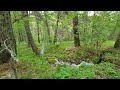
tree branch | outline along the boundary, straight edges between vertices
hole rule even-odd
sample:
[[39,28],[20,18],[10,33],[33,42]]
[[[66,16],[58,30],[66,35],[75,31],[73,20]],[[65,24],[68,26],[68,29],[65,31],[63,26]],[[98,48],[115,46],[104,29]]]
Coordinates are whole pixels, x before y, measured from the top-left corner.
[[8,40],[10,39],[8,38],[5,40],[4,41],[3,45],[5,48],[0,51],[0,53],[6,49],[9,54],[10,52],[11,58],[10,59],[10,63],[14,73],[15,79],[18,79],[17,68],[16,70],[15,61],[17,60],[15,56],[16,54],[11,50],[10,50],[6,44],[7,40]]

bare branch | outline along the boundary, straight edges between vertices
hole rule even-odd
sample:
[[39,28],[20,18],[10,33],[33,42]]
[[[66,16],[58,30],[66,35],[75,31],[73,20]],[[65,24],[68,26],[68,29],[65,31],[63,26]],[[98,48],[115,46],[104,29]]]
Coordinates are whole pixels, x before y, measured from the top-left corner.
[[6,47],[0,51],[0,53],[5,50],[7,50],[7,52],[11,54],[10,63],[12,67],[12,69],[14,73],[15,79],[18,79],[17,68],[16,70],[15,61],[17,60],[15,56],[16,54],[11,50],[10,50],[6,44],[7,40],[9,40],[9,38],[6,39],[6,41],[5,39],[3,44],[5,44],[2,46]]

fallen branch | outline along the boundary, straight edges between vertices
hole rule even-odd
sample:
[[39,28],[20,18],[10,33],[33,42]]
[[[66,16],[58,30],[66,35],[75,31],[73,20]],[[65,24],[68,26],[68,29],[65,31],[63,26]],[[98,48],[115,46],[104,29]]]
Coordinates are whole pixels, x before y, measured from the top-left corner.
[[[8,48],[8,46],[6,45],[7,40],[9,40],[9,38],[4,41],[3,46],[4,46],[4,49],[3,49],[0,51],[1,56],[2,56],[2,54],[5,54],[5,55],[3,55],[3,57],[1,57],[1,59],[4,58],[4,57],[6,58],[7,61],[10,61],[11,66],[14,73],[15,79],[18,79],[17,69],[16,70],[15,61],[17,60],[15,56],[17,55],[11,50]],[[7,56],[5,57],[5,56]],[[6,57],[7,57],[7,58]],[[4,63],[4,62],[3,63]]]

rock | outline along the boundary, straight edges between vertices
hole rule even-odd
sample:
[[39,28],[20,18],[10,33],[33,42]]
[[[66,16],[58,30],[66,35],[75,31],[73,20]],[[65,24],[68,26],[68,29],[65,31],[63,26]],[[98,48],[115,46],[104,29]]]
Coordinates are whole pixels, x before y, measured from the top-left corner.
[[78,66],[78,67],[82,65],[87,65],[90,66],[95,64],[92,63],[88,63],[84,61],[82,61]]
[[75,64],[71,64],[72,69],[73,68],[76,68],[78,66]]
[[54,58],[48,57],[47,60],[49,64],[55,64],[56,60]]

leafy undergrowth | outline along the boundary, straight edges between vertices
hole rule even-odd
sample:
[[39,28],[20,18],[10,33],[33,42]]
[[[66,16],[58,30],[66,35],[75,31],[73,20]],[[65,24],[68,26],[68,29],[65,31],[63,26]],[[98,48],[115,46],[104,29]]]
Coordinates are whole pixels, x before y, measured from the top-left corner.
[[114,64],[118,66],[120,66],[120,50],[112,49],[114,48],[109,48],[105,54],[104,56],[105,60],[106,61],[107,61]]
[[[45,57],[46,56],[56,57],[60,59],[61,60],[66,61],[64,60],[71,61],[78,62],[78,63],[82,61],[92,62],[97,60],[98,59],[96,55],[96,53],[94,49],[85,49],[84,47],[82,48],[73,48],[72,43],[73,42],[69,43],[68,48],[67,45],[68,43],[64,44],[64,48],[62,43],[60,46],[59,44],[55,45],[51,45],[47,46],[44,57],[43,55],[39,57],[35,56],[31,49],[26,47],[26,44],[23,43],[23,44],[18,45],[17,51],[18,49],[18,54],[17,58],[20,60],[17,64],[17,68],[19,73],[20,79],[119,79],[120,77],[120,71],[119,67],[114,66],[117,65],[112,61],[120,61],[119,56],[120,58],[120,54],[119,51],[111,49],[112,53],[107,53],[104,55],[105,59],[105,61],[103,61],[99,64],[95,64],[92,66],[83,65],[77,68],[73,68],[66,65],[59,65],[56,67],[53,66],[48,64]],[[9,69],[5,69],[1,72],[0,73],[0,77],[4,76],[8,70]],[[111,60],[112,62],[108,61]],[[106,49],[108,48],[103,48]]]

